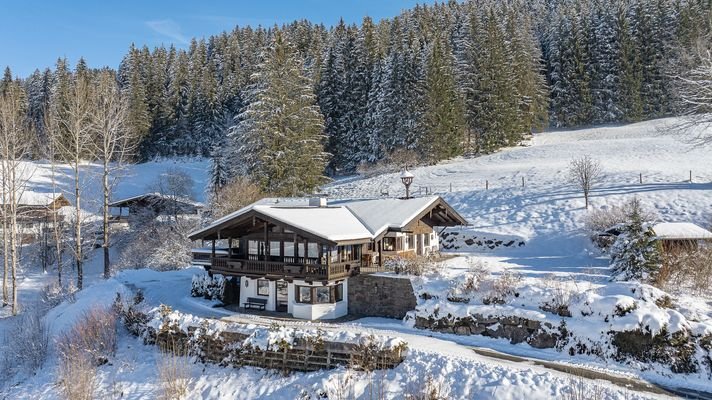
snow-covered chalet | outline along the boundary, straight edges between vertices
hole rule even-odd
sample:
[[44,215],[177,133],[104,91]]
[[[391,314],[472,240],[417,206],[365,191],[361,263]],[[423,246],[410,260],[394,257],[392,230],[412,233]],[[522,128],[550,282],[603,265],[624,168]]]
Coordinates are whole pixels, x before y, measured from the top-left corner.
[[301,319],[332,319],[344,316],[348,313],[348,280],[354,275],[381,271],[384,264],[389,258],[398,257],[408,258],[425,256],[439,249],[438,227],[464,225],[468,222],[438,195],[403,199],[391,198],[327,201],[324,197],[308,198],[269,198],[261,200],[215,221],[209,226],[189,234],[190,240],[211,243],[207,248],[193,250],[194,264],[204,266],[210,273],[233,277],[239,281],[239,306],[257,305],[268,311],[284,312]]

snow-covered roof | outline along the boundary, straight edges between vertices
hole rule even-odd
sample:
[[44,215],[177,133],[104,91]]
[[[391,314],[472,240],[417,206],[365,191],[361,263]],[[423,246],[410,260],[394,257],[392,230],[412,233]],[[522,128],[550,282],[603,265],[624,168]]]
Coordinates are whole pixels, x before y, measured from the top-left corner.
[[712,232],[709,231],[695,224],[687,222],[665,222],[656,224],[652,228],[657,238],[669,240],[712,240]]
[[255,210],[269,217],[307,232],[334,242],[362,239],[368,239],[372,237],[371,233],[346,207],[294,207],[259,205],[254,207]]
[[137,200],[155,198],[153,199],[169,200],[173,201],[173,200],[189,205],[197,207],[204,207],[204,204],[182,196],[176,197],[171,196],[167,195],[157,192],[150,192],[114,201],[109,204],[110,207],[119,207],[121,204],[130,203]]
[[[374,239],[389,229],[399,229],[404,227],[423,212],[439,203],[446,204],[439,196],[430,196],[406,199],[385,198],[379,199],[355,199],[330,201],[327,206],[309,206],[309,198],[265,198],[217,220],[205,228],[192,232],[189,236],[193,239],[206,237],[230,226],[231,222],[248,213],[254,212],[300,230],[332,242]],[[452,218],[463,224],[467,222],[450,208]]]
[[402,228],[439,199],[439,196],[429,196],[425,197],[411,198],[406,200],[394,198],[336,201],[331,203],[333,205],[342,205],[350,210],[361,222],[369,231],[373,237],[377,236],[389,228],[394,229]]
[[21,206],[48,206],[57,200],[63,197],[63,195],[59,193],[38,192],[28,191],[23,191],[17,204]]

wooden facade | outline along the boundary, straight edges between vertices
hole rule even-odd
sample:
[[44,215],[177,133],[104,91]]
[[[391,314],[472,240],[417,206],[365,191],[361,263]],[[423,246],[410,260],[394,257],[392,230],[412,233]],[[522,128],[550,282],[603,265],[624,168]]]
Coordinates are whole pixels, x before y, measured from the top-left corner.
[[335,241],[272,217],[253,209],[226,220],[212,227],[191,235],[191,239],[210,242],[210,264],[206,265],[206,252],[194,253],[198,265],[205,265],[211,272],[229,276],[240,276],[290,281],[297,279],[312,282],[340,280],[355,274],[380,270],[387,259],[393,257],[417,257],[437,247],[438,239],[433,227],[459,225],[467,222],[441,199],[399,227],[387,229],[374,236]]

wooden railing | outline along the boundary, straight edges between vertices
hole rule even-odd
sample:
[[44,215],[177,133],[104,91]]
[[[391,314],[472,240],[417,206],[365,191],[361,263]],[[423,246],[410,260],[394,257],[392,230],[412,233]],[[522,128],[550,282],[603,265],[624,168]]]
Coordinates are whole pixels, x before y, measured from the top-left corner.
[[[282,261],[273,261],[254,259],[252,258],[264,258],[263,256],[249,255],[248,259],[219,257],[211,259],[211,268],[215,273],[219,273],[231,275],[251,275],[264,276],[269,275],[295,278],[322,279],[339,279],[350,275],[353,271],[357,271],[360,266],[360,261],[353,261],[334,263],[328,266],[323,264],[318,263],[318,259],[311,258],[291,257],[284,257]],[[302,262],[294,262],[292,261],[304,261]]]

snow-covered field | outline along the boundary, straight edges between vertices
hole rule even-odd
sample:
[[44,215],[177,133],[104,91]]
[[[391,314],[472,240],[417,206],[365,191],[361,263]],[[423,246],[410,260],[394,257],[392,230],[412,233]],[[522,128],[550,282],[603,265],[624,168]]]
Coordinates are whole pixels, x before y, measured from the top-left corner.
[[[608,284],[608,260],[590,245],[583,228],[584,211],[582,195],[567,182],[566,170],[571,157],[588,154],[603,163],[605,180],[593,190],[592,207],[609,207],[635,196],[658,213],[663,221],[691,221],[706,227],[712,216],[712,162],[706,148],[696,148],[678,137],[665,134],[670,120],[660,120],[624,126],[552,132],[535,135],[529,144],[475,159],[459,159],[413,170],[415,190],[426,187],[444,197],[471,222],[471,235],[523,240],[524,247],[489,249],[462,244],[454,253],[467,253],[450,260],[443,271],[415,279],[416,289],[446,294],[474,262],[481,264],[496,275],[515,270],[530,298],[553,279],[577,290],[620,300],[622,288]],[[532,364],[495,359],[474,353],[470,346],[490,348],[505,353],[548,360],[668,385],[709,391],[712,384],[701,376],[687,377],[650,371],[582,355],[573,357],[551,350],[536,350],[525,344],[511,345],[507,340],[437,333],[415,329],[400,321],[368,318],[339,325],[283,322],[292,326],[401,336],[409,345],[409,354],[405,362],[393,370],[371,375],[340,370],[284,375],[253,368],[234,369],[190,363],[189,398],[317,398],[321,391],[334,394],[336,386],[348,387],[357,399],[372,399],[369,383],[384,388],[388,398],[403,398],[405,393],[419,391],[429,376],[447,391],[447,398],[502,399],[536,399],[565,398],[575,386],[583,386],[587,393],[601,392],[600,399],[655,398],[661,395],[627,389],[606,381],[592,381]],[[143,290],[147,304],[154,306],[164,303],[185,313],[269,326],[270,320],[227,312],[207,300],[191,298],[188,291],[195,269],[162,273],[148,270],[126,271],[107,281],[100,280],[100,256],[97,252],[87,263],[88,286],[73,303],[65,303],[47,313],[46,321],[56,337],[93,304],[110,304],[116,291]],[[159,353],[124,332],[120,336],[116,358],[99,368],[100,398],[156,398],[161,394],[156,368]],[[196,200],[202,200],[208,163],[203,161],[163,161],[129,167],[118,183],[115,198],[140,194],[169,166],[186,170],[196,181]],[[11,381],[0,383],[0,398],[56,398],[56,356],[52,353],[36,375],[21,374]],[[335,197],[377,197],[384,191],[399,196],[403,190],[396,173],[365,179],[350,179],[330,184],[325,190]],[[712,299],[679,291],[674,294],[679,312],[696,323],[708,323],[712,318]],[[23,305],[36,301],[40,288],[54,277],[29,269],[22,272],[20,295]],[[39,164],[31,183],[34,191],[51,191],[47,165]],[[99,204],[99,178],[86,176],[88,204]],[[543,314],[532,300],[515,311]],[[0,319],[0,337],[9,330],[14,318]],[[71,201],[71,181],[65,175],[61,181]],[[648,318],[663,318],[653,309]],[[693,182],[686,182],[692,169]]]

